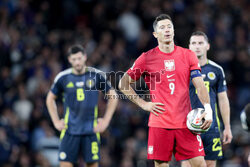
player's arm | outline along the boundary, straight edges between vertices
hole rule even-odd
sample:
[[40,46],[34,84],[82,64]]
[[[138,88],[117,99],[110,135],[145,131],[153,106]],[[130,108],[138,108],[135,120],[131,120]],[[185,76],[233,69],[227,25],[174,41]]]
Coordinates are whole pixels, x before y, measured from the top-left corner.
[[46,103],[50,116],[52,120],[53,124],[57,130],[61,131],[61,130],[65,129],[65,124],[63,119],[60,120],[58,114],[57,110],[56,101],[57,96],[53,93],[50,90],[49,92],[46,99]]
[[137,94],[132,87],[131,84],[135,82],[126,72],[121,79],[119,83],[119,88],[121,92],[127,96],[129,100],[130,100],[143,109],[143,110],[151,112],[157,116],[158,116],[159,113],[163,113],[161,112],[166,110],[160,107],[161,106],[165,105],[161,103],[159,103],[147,102],[138,96]]
[[197,90],[197,94],[199,99],[203,105],[205,109],[205,113],[203,114],[202,114],[201,118],[205,117],[205,121],[201,127],[202,129],[206,129],[209,128],[212,122],[212,116],[213,112],[210,105],[210,100],[208,92],[206,88],[202,77],[201,76],[197,76],[192,78],[192,82],[195,87]]
[[226,144],[231,143],[232,137],[232,135],[230,123],[230,107],[228,97],[226,91],[222,91],[224,92],[217,93],[218,97],[219,106],[222,118],[224,125],[224,129],[225,127],[223,134],[223,143]]
[[94,129],[94,132],[104,132],[108,126],[111,120],[117,106],[118,102],[117,94],[115,90],[112,87],[106,94],[107,97],[112,97],[108,99],[106,110],[103,118],[99,118],[98,120],[98,124],[97,125]]

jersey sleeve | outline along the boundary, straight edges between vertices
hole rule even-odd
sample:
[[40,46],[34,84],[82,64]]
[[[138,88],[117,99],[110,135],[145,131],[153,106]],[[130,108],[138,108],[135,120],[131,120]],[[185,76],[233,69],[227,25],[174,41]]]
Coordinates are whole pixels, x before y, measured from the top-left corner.
[[62,86],[62,80],[61,76],[60,79],[58,75],[54,80],[53,85],[52,83],[51,89],[52,93],[56,95],[57,96],[59,96],[61,93],[63,89]]
[[188,51],[189,53],[189,57],[188,55],[189,59],[190,67],[190,71],[195,70],[200,70],[201,72],[201,70],[198,59],[194,52],[190,50]]
[[145,53],[141,54],[141,56],[137,58],[133,65],[127,72],[128,75],[134,80],[138,80],[144,72],[145,70],[145,54],[143,54]]
[[218,71],[218,78],[217,91],[218,93],[226,91],[227,89],[225,77],[224,70],[221,68],[219,68]]
[[108,92],[112,87],[110,82],[107,78],[105,73],[101,72],[102,73],[97,73],[98,81],[96,84],[97,84],[97,89],[103,92],[104,94]]

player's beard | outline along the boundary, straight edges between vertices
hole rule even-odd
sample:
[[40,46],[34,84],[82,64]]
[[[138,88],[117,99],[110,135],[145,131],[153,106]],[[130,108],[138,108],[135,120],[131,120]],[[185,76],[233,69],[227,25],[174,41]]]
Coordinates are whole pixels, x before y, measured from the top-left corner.
[[82,73],[85,66],[83,64],[82,66],[78,65],[80,66],[75,66],[74,68],[77,73],[77,74],[81,74]]
[[202,59],[203,55],[197,55],[197,57],[199,60]]
[[166,44],[164,45],[169,45],[174,42],[173,36],[171,34],[170,38],[165,39],[167,38],[163,38],[162,43]]
[[198,54],[196,53],[197,58],[200,60],[202,60],[202,59],[204,56],[204,54]]
[[164,35],[162,39],[163,43],[167,44],[171,44],[169,43],[173,42],[173,36],[171,35],[170,34],[169,38],[165,38]]

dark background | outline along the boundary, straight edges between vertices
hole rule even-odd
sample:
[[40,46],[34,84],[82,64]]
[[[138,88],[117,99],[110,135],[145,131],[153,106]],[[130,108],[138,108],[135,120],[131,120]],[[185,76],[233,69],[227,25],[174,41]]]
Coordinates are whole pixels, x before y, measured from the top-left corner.
[[[224,67],[228,88],[228,95],[230,100],[232,129],[234,138],[231,144],[223,147],[224,153],[224,159],[219,162],[218,166],[225,167],[234,167],[247,166],[247,156],[250,150],[250,136],[242,130],[239,119],[240,112],[250,99],[250,2],[246,0],[206,0],[202,1],[188,0],[118,0],[114,1],[102,0],[55,0],[51,1],[41,0],[0,0],[0,137],[0,166],[50,166],[57,163],[58,132],[52,126],[45,104],[45,97],[57,73],[69,66],[67,62],[66,51],[71,44],[80,43],[87,48],[88,58],[87,64],[100,69],[108,73],[112,71],[126,71],[141,53],[156,46],[157,42],[152,35],[152,24],[155,17],[161,13],[167,13],[172,17],[175,28],[175,43],[183,47],[188,47],[188,41],[192,32],[198,30],[205,31],[212,45],[207,57]],[[102,136],[102,145],[101,152],[102,156],[101,167],[140,167],[153,166],[152,162],[146,160],[147,130],[147,124],[148,114],[126,100],[120,100],[119,105],[109,128]],[[99,107],[101,116],[105,108],[105,101],[101,96]],[[119,79],[111,75],[112,86],[117,87]],[[59,102],[59,111],[62,112],[62,106]],[[174,161],[171,166],[179,166]],[[144,88],[142,92],[147,92]],[[82,165],[82,160],[78,163]]]

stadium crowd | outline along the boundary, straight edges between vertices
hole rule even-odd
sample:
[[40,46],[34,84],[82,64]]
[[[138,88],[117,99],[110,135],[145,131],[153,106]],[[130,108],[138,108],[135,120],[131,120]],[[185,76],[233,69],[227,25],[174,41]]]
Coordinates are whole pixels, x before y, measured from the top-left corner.
[[[38,166],[45,167],[58,165],[57,154],[58,154],[59,134],[53,127],[45,105],[45,98],[56,74],[69,66],[67,62],[67,49],[71,44],[78,43],[82,44],[87,48],[88,58],[87,64],[107,72],[113,86],[117,88],[119,76],[111,72],[125,71],[129,68],[140,53],[156,46],[156,41],[152,35],[153,28],[152,24],[154,17],[161,13],[167,13],[172,17],[175,27],[175,40],[178,45],[188,48],[188,39],[193,31],[198,30],[205,31],[210,40],[211,46],[208,57],[224,67],[227,83],[231,109],[231,124],[234,139],[231,144],[223,147],[224,153],[224,158],[217,166],[224,167],[247,167],[247,157],[250,151],[250,135],[241,128],[239,117],[241,110],[250,100],[250,2],[246,0],[206,0],[202,1],[188,0],[120,0],[113,1],[103,0],[55,0],[51,1],[45,0],[0,0],[0,7],[0,143],[0,166],[6,167],[19,166],[25,167],[30,166]],[[102,134],[101,160],[100,167],[149,167],[153,165],[147,159],[147,113],[139,111],[138,107],[126,100],[120,100],[118,107],[108,130]],[[100,115],[102,115],[105,108],[105,100],[100,97],[99,108]],[[147,89],[143,86],[142,93],[147,93]],[[178,162],[173,162],[171,166],[178,166]],[[59,105],[59,111],[62,111],[62,105]]]

